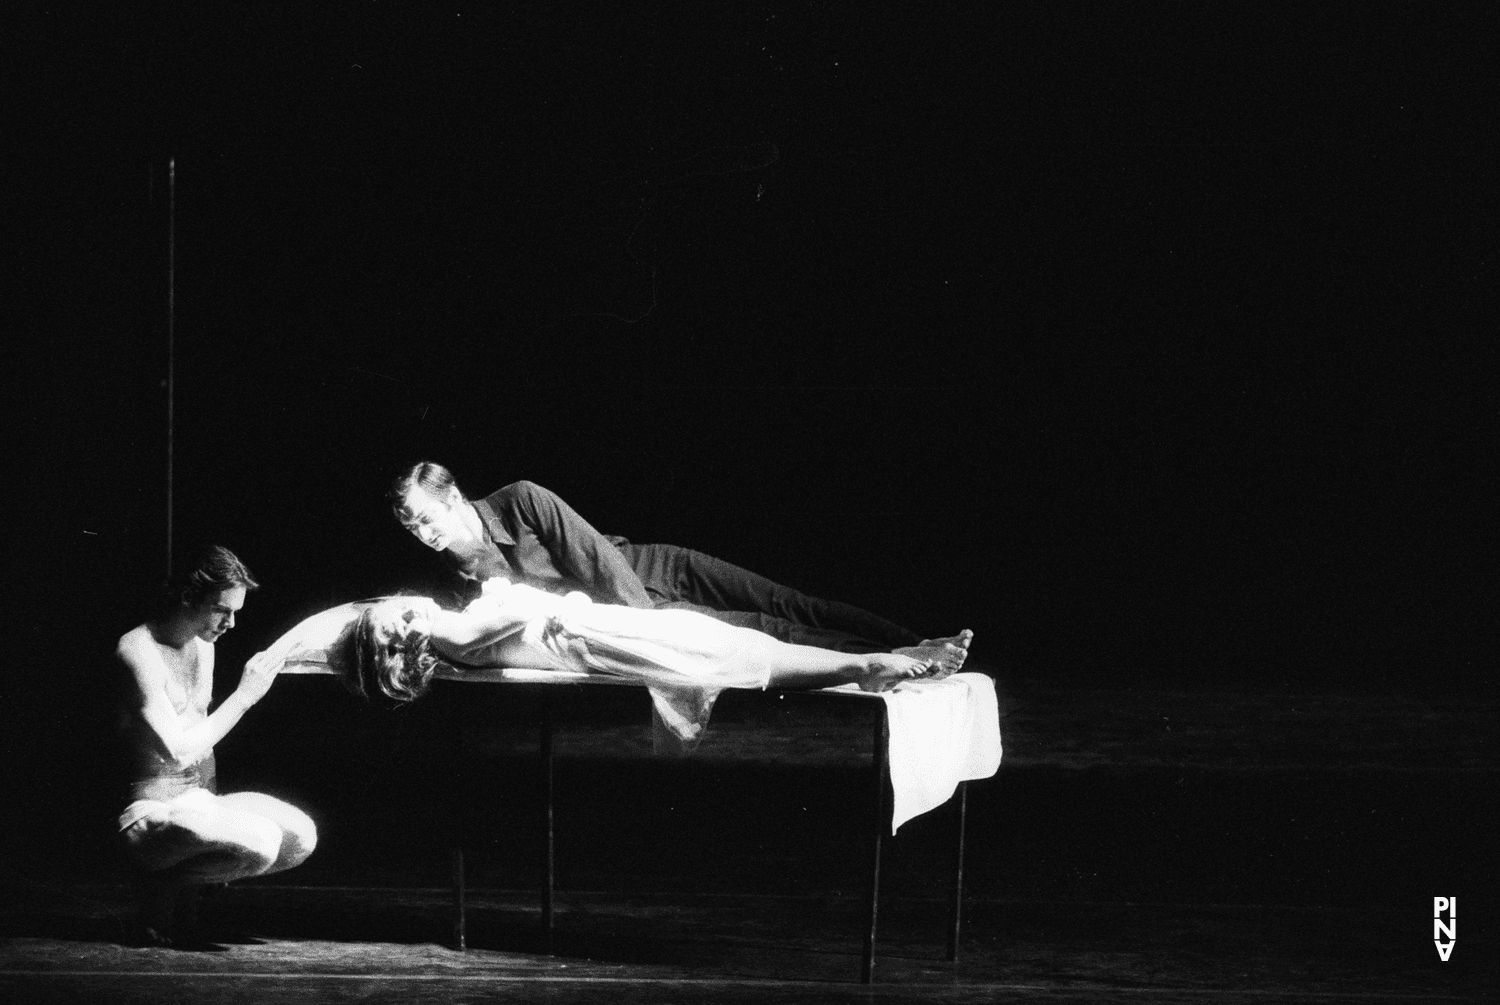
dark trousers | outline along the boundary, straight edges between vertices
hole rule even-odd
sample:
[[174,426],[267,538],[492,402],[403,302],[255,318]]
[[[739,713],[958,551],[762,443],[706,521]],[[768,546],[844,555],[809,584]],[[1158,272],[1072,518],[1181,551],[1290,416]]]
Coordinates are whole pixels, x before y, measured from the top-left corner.
[[655,606],[692,609],[730,624],[763,632],[785,642],[854,653],[878,652],[919,643],[919,635],[852,605],[809,596],[732,564],[686,548],[671,545],[626,543],[617,545],[643,583]]

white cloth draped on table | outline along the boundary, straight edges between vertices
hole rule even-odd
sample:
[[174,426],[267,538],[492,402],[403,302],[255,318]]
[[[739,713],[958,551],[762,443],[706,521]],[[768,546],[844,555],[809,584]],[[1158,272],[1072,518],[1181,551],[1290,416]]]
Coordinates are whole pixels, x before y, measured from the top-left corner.
[[[719,691],[727,687],[765,689],[769,664],[754,640],[735,634],[743,642],[727,655],[711,620],[696,614],[671,620],[669,644],[661,639],[662,614],[681,615],[689,612],[657,611],[649,636],[638,630],[634,609],[585,604],[553,617],[534,619],[524,630],[533,646],[543,646],[552,658],[540,660],[548,668],[472,667],[438,669],[440,678],[502,682],[564,682],[632,683],[647,686],[652,698],[657,749],[686,754],[700,741]],[[994,682],[981,673],[959,673],[942,680],[905,681],[892,690],[871,695],[851,684],[826,691],[885,701],[889,734],[888,746],[893,800],[892,832],[909,819],[945,803],[960,781],[989,777],[997,771],[1002,755]],[[373,600],[341,605],[303,620],[265,650],[281,659],[284,673],[331,673],[328,654],[345,630]]]
[[893,797],[892,834],[904,822],[941,805],[951,797],[959,782],[990,777],[997,772],[1002,755],[998,708],[993,680],[983,673],[957,673],[945,679],[908,681],[877,695],[886,702],[890,775]]

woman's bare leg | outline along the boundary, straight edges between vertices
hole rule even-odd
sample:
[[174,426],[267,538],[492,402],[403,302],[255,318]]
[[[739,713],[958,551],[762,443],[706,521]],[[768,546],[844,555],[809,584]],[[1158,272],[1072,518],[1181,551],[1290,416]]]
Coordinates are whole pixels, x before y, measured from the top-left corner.
[[786,643],[774,643],[770,686],[791,689],[812,689],[856,682],[863,690],[876,691],[887,690],[903,681],[917,678],[943,679],[958,671],[962,666],[975,633],[966,628],[954,636],[924,641],[916,646],[898,648],[891,653],[851,654],[825,649]]
[[974,633],[968,628],[954,636],[923,641],[917,646],[897,648],[893,652],[919,659],[930,661],[933,665],[928,677],[932,679],[943,679],[961,669],[967,656]]
[[851,654],[794,644],[774,643],[769,686],[788,689],[814,689],[856,682],[863,690],[880,691],[889,689],[902,681],[921,677],[928,672],[931,662],[900,654]]

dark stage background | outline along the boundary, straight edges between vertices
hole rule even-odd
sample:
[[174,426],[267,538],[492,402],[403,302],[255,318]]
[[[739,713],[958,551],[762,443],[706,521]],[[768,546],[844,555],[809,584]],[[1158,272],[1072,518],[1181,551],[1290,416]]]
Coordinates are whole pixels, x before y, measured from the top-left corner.
[[[167,159],[176,158],[176,543],[212,538],[236,549],[264,583],[220,648],[222,692],[242,660],[303,615],[332,603],[432,581],[435,561],[393,523],[381,498],[390,475],[416,458],[443,460],[474,495],[523,477],[548,485],[604,531],[690,546],[936,634],[974,627],[976,658],[1005,684],[1493,697],[1493,621],[1482,613],[1490,384],[1478,361],[1494,312],[1494,119],[1474,99],[1489,90],[1479,5],[1314,6],[1091,5],[1087,14],[1037,5],[837,6],[799,3],[674,8],[369,4],[279,5],[211,15],[160,5],[127,13],[54,9],[15,19],[6,215],[16,259],[6,314],[12,335],[11,642],[21,655],[1,684],[23,800],[67,820],[75,789],[95,787],[112,640],[144,616],[165,565]],[[296,701],[365,738],[381,731],[374,714],[299,681]],[[273,757],[285,703],[251,714],[234,758]]]

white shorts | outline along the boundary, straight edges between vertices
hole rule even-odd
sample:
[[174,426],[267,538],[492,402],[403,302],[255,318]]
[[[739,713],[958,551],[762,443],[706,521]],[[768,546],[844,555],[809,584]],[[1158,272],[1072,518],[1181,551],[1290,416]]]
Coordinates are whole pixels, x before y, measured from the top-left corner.
[[206,788],[196,787],[188,790],[166,801],[151,799],[139,799],[129,803],[119,817],[119,831],[123,832],[142,821],[159,814],[163,816],[175,808],[212,805],[216,795]]

